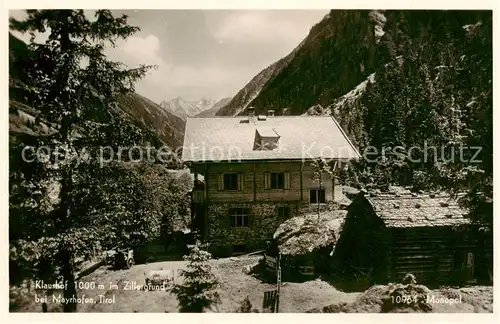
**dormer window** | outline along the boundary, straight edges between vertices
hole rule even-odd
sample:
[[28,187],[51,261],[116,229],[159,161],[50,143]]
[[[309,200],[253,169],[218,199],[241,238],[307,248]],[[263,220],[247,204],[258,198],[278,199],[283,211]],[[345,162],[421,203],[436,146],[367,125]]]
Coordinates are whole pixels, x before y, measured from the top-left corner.
[[274,129],[270,128],[257,128],[255,135],[254,146],[253,150],[273,150],[278,148],[280,136]]

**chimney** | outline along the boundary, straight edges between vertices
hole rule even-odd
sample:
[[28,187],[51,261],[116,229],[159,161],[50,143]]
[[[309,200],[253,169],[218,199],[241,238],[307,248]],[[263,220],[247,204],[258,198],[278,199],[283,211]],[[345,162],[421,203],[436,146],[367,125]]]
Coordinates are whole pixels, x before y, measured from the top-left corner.
[[268,110],[268,116],[274,116],[274,112],[276,111],[272,110]]
[[255,115],[255,107],[249,107],[247,108],[248,116],[250,117],[254,117]]

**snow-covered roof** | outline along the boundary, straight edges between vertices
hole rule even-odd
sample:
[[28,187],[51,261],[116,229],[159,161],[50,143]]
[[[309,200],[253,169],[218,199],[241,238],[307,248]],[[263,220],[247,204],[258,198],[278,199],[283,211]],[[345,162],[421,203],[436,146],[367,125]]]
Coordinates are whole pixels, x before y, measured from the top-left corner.
[[467,210],[459,206],[456,200],[446,195],[432,195],[432,197],[428,195],[402,195],[383,194],[368,198],[378,216],[383,220],[387,227],[429,227],[462,225],[471,223],[467,217]]
[[[267,116],[266,120],[245,117],[187,118],[182,156],[183,161],[230,161],[253,160],[292,159],[310,159],[321,157],[328,159],[358,159],[360,155],[334,118],[330,116]],[[255,150],[254,145],[256,131],[265,133],[264,137],[269,134],[279,135],[279,144],[277,148],[272,150]],[[249,121],[242,122],[245,119]]]

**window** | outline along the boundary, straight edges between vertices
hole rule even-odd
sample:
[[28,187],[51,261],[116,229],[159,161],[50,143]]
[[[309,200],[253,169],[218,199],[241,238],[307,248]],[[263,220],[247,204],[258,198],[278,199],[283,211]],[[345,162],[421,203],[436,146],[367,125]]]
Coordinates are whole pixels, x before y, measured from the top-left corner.
[[238,175],[236,174],[224,174],[224,190],[237,190],[238,188]]
[[221,190],[243,190],[243,183],[242,174],[236,173],[224,173],[219,175],[218,184],[218,189]]
[[271,173],[271,189],[284,189],[284,173]]
[[467,268],[473,268],[474,264],[474,253],[472,252],[467,252],[466,265]]
[[273,150],[278,148],[279,144],[280,137],[274,128],[266,127],[259,127],[256,131],[254,141],[254,145],[253,150]]
[[323,189],[311,189],[310,192],[310,203],[325,203],[325,190]]
[[269,139],[265,138],[267,139],[262,139],[260,143],[260,150],[273,150],[277,148],[279,144],[278,139]]
[[286,218],[289,217],[289,208],[287,207],[278,207],[277,213],[278,211],[278,217],[282,218]]
[[246,208],[231,208],[229,213],[230,213],[231,226],[234,227],[248,227],[249,225],[249,210]]
[[274,173],[269,172],[265,173],[265,189],[290,189],[290,176],[288,172],[282,172]]

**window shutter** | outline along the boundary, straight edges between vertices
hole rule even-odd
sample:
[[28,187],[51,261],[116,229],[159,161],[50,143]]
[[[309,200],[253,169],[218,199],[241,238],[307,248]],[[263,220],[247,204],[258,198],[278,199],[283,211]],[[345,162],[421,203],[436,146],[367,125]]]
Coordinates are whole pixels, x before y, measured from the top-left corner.
[[284,175],[284,189],[290,189],[290,174],[289,172],[285,172]]
[[264,188],[266,189],[270,189],[271,183],[271,174],[270,172],[266,172],[264,175]]
[[223,173],[222,173],[218,175],[218,190],[224,190],[224,184],[223,177]]
[[244,190],[244,182],[243,175],[242,173],[238,173],[237,182],[238,180],[238,189],[240,190]]
[[315,203],[316,201],[316,190],[314,189],[310,189],[310,203]]

